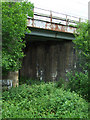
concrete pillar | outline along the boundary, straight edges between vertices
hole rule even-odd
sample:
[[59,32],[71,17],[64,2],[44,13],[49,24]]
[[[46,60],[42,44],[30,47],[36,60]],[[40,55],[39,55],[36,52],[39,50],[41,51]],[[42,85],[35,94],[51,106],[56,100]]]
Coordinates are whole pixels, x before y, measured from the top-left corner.
[[19,85],[18,75],[18,71],[14,71],[16,72],[9,72],[8,76],[8,80],[12,80],[12,83],[13,87],[18,87]]

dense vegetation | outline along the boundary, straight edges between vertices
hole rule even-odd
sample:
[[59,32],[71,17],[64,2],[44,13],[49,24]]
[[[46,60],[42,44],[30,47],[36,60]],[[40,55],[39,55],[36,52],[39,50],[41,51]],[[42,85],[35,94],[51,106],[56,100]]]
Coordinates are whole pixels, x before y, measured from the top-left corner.
[[[68,81],[65,82],[65,80],[62,80],[64,82],[62,83],[65,90],[71,89],[70,90],[71,92],[74,91],[77,93],[86,100],[89,101],[90,101],[90,98],[88,96],[88,92],[89,90],[88,91],[89,87],[88,83],[89,85],[88,76],[88,72],[85,74],[81,72],[76,71],[75,73],[73,72],[71,72],[67,73],[67,77]],[[61,85],[61,79],[59,82],[60,86]]]
[[90,48],[89,50],[90,46],[90,43],[89,38],[90,40],[89,30],[89,26],[88,28],[89,24],[88,21],[86,22],[84,22],[77,24],[77,34],[75,34],[75,40],[73,40],[73,41],[75,45],[75,49],[77,53],[78,57],[78,61],[79,63],[77,67],[77,68],[81,68],[82,71],[85,72],[88,70],[89,70],[90,66],[89,59],[90,61],[90,53],[89,55],[90,51]]
[[9,91],[5,91],[3,94],[2,117],[5,118],[88,118],[88,104],[86,101],[73,91],[72,93],[68,90],[66,91],[62,88],[58,87],[57,83],[46,83],[42,82],[41,84],[28,85],[24,84],[19,86],[20,87],[10,89]]
[[80,94],[81,96],[82,94],[82,97],[89,101],[90,101],[90,97],[89,99],[88,95],[90,91],[89,82],[90,63],[89,61],[90,59],[90,40],[89,42],[90,36],[89,34],[90,30],[89,25],[90,25],[88,21],[84,22],[82,22],[78,24],[77,25],[77,30],[75,36],[75,40],[73,40],[73,42],[75,46],[74,46],[76,53],[77,58],[76,63],[75,61],[76,66],[73,71],[72,69],[71,72],[70,72],[66,75],[68,80],[68,82],[66,86],[68,88],[72,90],[70,91],[74,91]]
[[18,71],[16,70],[20,69],[21,65],[21,60],[24,56],[23,50],[25,46],[25,41],[22,39],[25,37],[25,33],[27,32],[31,32],[27,29],[27,15],[32,16],[33,16],[33,4],[32,4],[26,0],[20,0],[24,2],[2,2],[2,37],[3,41],[2,46],[2,69],[4,74],[10,71]]

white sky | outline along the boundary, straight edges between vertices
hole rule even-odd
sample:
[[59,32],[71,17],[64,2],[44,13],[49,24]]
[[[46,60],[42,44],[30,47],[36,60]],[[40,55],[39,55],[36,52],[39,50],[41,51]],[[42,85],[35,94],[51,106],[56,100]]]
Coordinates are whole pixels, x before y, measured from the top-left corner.
[[90,0],[28,0],[32,3],[34,3],[34,6],[37,7],[45,9],[54,11],[70,15],[78,17],[81,17],[85,19],[88,19],[88,3]]

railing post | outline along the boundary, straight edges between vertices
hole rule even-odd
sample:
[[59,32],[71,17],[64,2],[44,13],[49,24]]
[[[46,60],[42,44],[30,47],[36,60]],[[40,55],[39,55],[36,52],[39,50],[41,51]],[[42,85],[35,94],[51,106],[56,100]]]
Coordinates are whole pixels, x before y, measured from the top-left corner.
[[68,15],[66,15],[66,25],[70,24],[69,23]]
[[68,25],[68,21],[67,16],[66,14],[66,25]]
[[32,22],[32,26],[34,26],[34,7],[33,9],[33,15]]
[[50,11],[50,21],[52,24],[52,11]]
[[79,18],[79,24],[81,22],[81,18]]

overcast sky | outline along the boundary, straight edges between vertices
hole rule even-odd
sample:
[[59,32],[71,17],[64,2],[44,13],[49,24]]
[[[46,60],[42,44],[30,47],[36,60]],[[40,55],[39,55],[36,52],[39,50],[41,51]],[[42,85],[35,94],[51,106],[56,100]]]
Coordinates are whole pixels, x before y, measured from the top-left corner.
[[67,14],[74,16],[81,17],[87,19],[88,19],[88,3],[90,0],[28,0],[32,3],[34,3],[34,6],[37,7],[45,9],[51,10],[62,13]]

